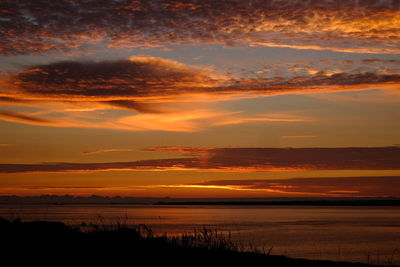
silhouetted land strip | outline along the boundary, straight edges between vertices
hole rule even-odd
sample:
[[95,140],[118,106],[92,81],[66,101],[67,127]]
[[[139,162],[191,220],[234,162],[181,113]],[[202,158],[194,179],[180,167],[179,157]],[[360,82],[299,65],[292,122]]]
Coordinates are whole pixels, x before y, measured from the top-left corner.
[[[350,202],[354,205],[356,205],[357,201],[366,205],[391,205],[399,206],[400,198],[387,197],[383,198],[363,197],[331,197],[327,198],[307,197],[303,198],[295,197],[251,198],[172,198],[166,197],[162,198],[142,197],[99,196],[98,195],[86,196],[56,195],[24,196],[18,196],[10,195],[8,196],[0,196],[0,205],[4,204],[9,205],[15,204],[34,205],[55,205],[86,204],[94,205],[95,204],[106,205],[113,204],[117,205],[122,204],[144,204],[167,203],[167,204],[186,203],[202,204],[207,203],[217,204],[222,203],[228,205],[230,203],[235,205],[238,203],[242,205],[250,204],[255,205],[259,203],[263,205],[279,205],[280,201],[284,205],[291,203],[300,203],[304,205],[310,202],[310,204],[315,205],[319,202],[326,203],[334,202],[335,205],[341,205],[340,203]],[[269,204],[271,202],[274,204]]]
[[29,266],[40,262],[40,266],[53,263],[56,267],[60,264],[73,264],[78,266],[82,263],[90,263],[89,267],[97,264],[112,263],[111,267],[123,263],[133,266],[151,266],[160,262],[165,266],[199,266],[221,264],[225,266],[243,264],[243,266],[360,266],[372,266],[367,264],[313,260],[295,259],[282,256],[278,256],[255,250],[248,252],[243,251],[231,241],[229,236],[205,229],[195,234],[186,234],[178,237],[156,236],[144,225],[133,228],[117,223],[114,227],[95,226],[83,226],[79,228],[73,228],[59,222],[36,221],[32,222],[22,222],[17,219],[12,222],[0,218],[0,232],[2,248],[1,253],[3,263],[11,259],[15,267],[23,260],[29,261]]
[[162,201],[155,203],[155,205],[256,205],[279,206],[400,206],[400,200],[336,200],[323,200],[319,201],[307,200],[302,201],[212,201],[208,202],[198,201],[181,202],[177,201],[166,202]]

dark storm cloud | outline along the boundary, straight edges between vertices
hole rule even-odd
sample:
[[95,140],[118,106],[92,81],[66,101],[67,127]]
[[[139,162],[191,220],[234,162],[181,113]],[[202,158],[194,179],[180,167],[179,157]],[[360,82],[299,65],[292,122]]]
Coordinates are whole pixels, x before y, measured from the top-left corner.
[[[98,99],[110,98],[114,100],[121,98],[139,96],[143,97],[156,95],[160,96],[178,94],[180,88],[184,87],[194,91],[196,87],[212,82],[211,76],[208,72],[186,66],[177,62],[170,60],[148,57],[142,57],[129,60],[106,61],[100,62],[59,62],[51,64],[37,66],[17,74],[13,79],[14,84],[23,92],[29,95],[43,96],[53,98],[66,97],[72,100],[82,97],[98,97]],[[117,102],[109,102],[112,104],[126,107],[135,105],[131,102]]]

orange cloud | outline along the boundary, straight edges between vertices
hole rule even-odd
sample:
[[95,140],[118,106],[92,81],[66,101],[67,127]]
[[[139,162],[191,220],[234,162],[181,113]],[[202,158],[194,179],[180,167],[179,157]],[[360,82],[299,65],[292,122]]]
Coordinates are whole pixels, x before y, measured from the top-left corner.
[[290,136],[281,136],[282,138],[287,139],[297,139],[310,138],[314,138],[318,136],[316,135],[292,135]]
[[21,123],[25,124],[42,126],[55,127],[68,127],[91,128],[103,128],[95,123],[73,120],[75,119],[64,116],[59,117],[52,119],[41,117],[34,115],[24,114],[19,112],[7,111],[0,111],[0,120],[11,122]]
[[310,45],[302,44],[300,43],[305,42],[301,40],[299,45],[282,44],[278,43],[270,42],[255,41],[249,42],[250,46],[278,47],[283,48],[289,48],[299,50],[326,50],[338,52],[351,53],[375,54],[396,54],[400,53],[400,48],[381,48],[383,47],[378,48],[370,47],[366,48],[358,47],[351,48],[330,46],[328,45],[323,46],[317,45]]
[[53,163],[31,164],[0,164],[0,173],[48,172],[89,172],[123,170],[189,170],[212,171],[247,172],[270,171],[305,170],[400,170],[400,147],[394,147],[322,148],[202,148],[180,147],[155,147],[146,149],[149,151],[175,151],[180,152],[187,157],[123,162],[85,163]]
[[[252,196],[264,197],[268,196],[281,197],[374,197],[400,197],[399,193],[397,189],[400,184],[400,176],[367,176],[365,177],[326,177],[304,178],[278,179],[238,180],[218,180],[208,181],[190,184],[166,184],[144,185],[112,186],[89,186],[85,185],[81,186],[56,185],[52,186],[46,185],[4,186],[0,194],[5,195],[14,194],[17,192],[27,195],[38,194],[63,194],[86,195],[100,194],[103,195],[129,195],[141,193],[141,195],[155,194],[159,195],[164,194],[167,189],[169,193],[178,194],[183,194],[192,198],[202,191],[207,193],[201,195],[208,197],[217,191],[220,198],[221,195],[230,196],[243,196],[247,197]],[[102,201],[98,199],[95,201]]]
[[[299,116],[280,114],[267,114],[248,116],[243,115],[238,112],[227,112],[216,110],[197,110],[195,109],[185,113],[177,112],[141,114],[131,115],[114,118],[102,118],[102,112],[93,117],[94,122],[88,121],[92,117],[88,116],[58,116],[57,119],[50,119],[13,112],[4,111],[0,113],[0,120],[34,125],[58,127],[91,128],[134,131],[157,131],[190,132],[201,131],[211,127],[248,123],[298,123],[312,120],[309,118]],[[86,110],[78,110],[73,113],[89,112]],[[69,109],[67,113],[72,112]]]
[[111,152],[125,152],[132,151],[132,149],[102,149],[100,150],[94,151],[82,152],[81,155],[84,156],[96,154],[99,154]]
[[222,170],[242,171],[247,169],[251,171],[261,171],[293,169],[362,169],[398,169],[400,166],[400,162],[397,158],[400,152],[399,147],[380,147],[331,148],[202,148],[180,147],[156,147],[146,149],[149,151],[178,151],[185,155],[196,156],[199,160],[199,165],[203,168],[214,168]]
[[167,131],[190,132],[199,131],[210,127],[248,123],[292,123],[310,121],[311,119],[298,116],[279,114],[267,114],[251,116],[246,116],[242,115],[238,112],[226,112],[215,110],[191,110],[191,111],[183,113],[170,112],[166,114],[140,114],[131,116],[127,116],[117,120],[117,121],[108,123],[103,126],[113,129],[132,130],[158,130]]
[[4,54],[22,54],[73,49],[88,49],[100,43],[109,47],[147,47],[166,46],[174,44],[218,44],[233,45],[240,42],[249,45],[276,46],[300,49],[322,49],[345,52],[374,53],[399,53],[399,24],[400,19],[399,6],[396,1],[360,1],[356,0],[340,1],[321,0],[317,1],[290,0],[286,1],[267,0],[229,1],[168,0],[160,2],[152,0],[122,1],[112,0],[100,2],[92,0],[82,2],[37,0],[33,1],[9,1],[2,4],[2,40],[0,52]]
[[[256,114],[244,115],[240,112],[211,109],[206,104],[211,102],[292,94],[308,94],[322,92],[361,91],[375,88],[386,89],[398,89],[400,85],[400,76],[398,72],[390,73],[383,72],[378,68],[362,71],[358,69],[329,73],[325,71],[318,71],[314,74],[294,75],[286,77],[272,77],[246,78],[218,75],[209,67],[197,67],[185,65],[176,61],[151,57],[133,57],[127,60],[88,62],[60,62],[32,67],[21,72],[4,76],[0,80],[2,87],[0,94],[0,101],[9,106],[25,106],[39,109],[41,114],[49,114],[47,118],[29,118],[24,114],[13,114],[5,112],[0,119],[16,122],[50,126],[84,127],[129,130],[152,130],[189,132],[202,130],[208,127],[247,123],[299,122],[312,120],[307,118],[285,114]],[[121,112],[117,114],[112,110],[127,111],[132,113]],[[57,120],[51,118],[56,114]]]
[[53,121],[33,116],[23,114],[15,112],[4,111],[0,111],[0,119],[2,120],[15,122],[19,122],[28,124],[41,125],[51,125],[56,123]]
[[186,186],[191,187],[218,188],[222,188],[230,190],[243,190],[254,191],[279,192],[285,195],[296,194],[311,194],[327,196],[343,197],[350,196],[399,197],[400,193],[398,189],[400,185],[400,177],[396,176],[385,176],[383,177],[332,177],[310,178],[298,178],[274,180],[275,179],[255,180],[223,180],[209,181]]
[[[4,89],[0,96],[3,102],[33,101],[35,100],[83,102],[94,102],[118,108],[131,109],[141,112],[156,113],[161,111],[153,104],[170,102],[189,101],[229,100],[223,96],[255,97],[285,94],[308,93],[324,91],[331,91],[366,90],[373,88],[399,88],[400,77],[398,73],[382,73],[377,69],[363,72],[358,70],[333,72],[329,74],[325,72],[315,72],[315,75],[306,75],[285,78],[281,77],[263,78],[249,78],[231,77],[214,74],[211,68],[188,66],[172,60],[149,57],[134,57],[128,60],[107,61],[99,62],[61,62],[37,66],[31,68],[14,75],[3,77],[1,81],[8,90]],[[200,100],[196,100],[195,96],[200,96]],[[201,96],[205,96],[202,100]]]

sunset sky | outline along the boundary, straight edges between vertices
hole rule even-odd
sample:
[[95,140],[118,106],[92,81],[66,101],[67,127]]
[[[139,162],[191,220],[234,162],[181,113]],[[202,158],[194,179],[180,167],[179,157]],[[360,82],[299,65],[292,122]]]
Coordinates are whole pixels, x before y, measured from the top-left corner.
[[155,197],[320,197],[400,196],[400,1],[393,0],[157,0],[4,0],[0,5],[0,195],[30,195],[53,194]]

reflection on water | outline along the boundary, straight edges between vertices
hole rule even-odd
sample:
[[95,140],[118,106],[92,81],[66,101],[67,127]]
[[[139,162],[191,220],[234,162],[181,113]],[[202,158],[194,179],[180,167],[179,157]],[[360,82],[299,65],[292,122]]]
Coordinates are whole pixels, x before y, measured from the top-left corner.
[[19,217],[25,221],[38,220],[62,221],[68,224],[77,225],[83,223],[112,224],[118,221],[125,222],[130,225],[145,224],[149,226],[157,233],[166,233],[170,235],[188,232],[204,227],[231,232],[233,238],[246,244],[251,243],[258,246],[273,247],[271,254],[282,254],[287,256],[314,259],[324,259],[348,261],[357,261],[382,264],[394,263],[400,266],[400,209],[396,207],[320,207],[226,206],[162,206],[140,205],[66,205],[62,206],[48,205],[0,205],[0,216],[10,219]]

